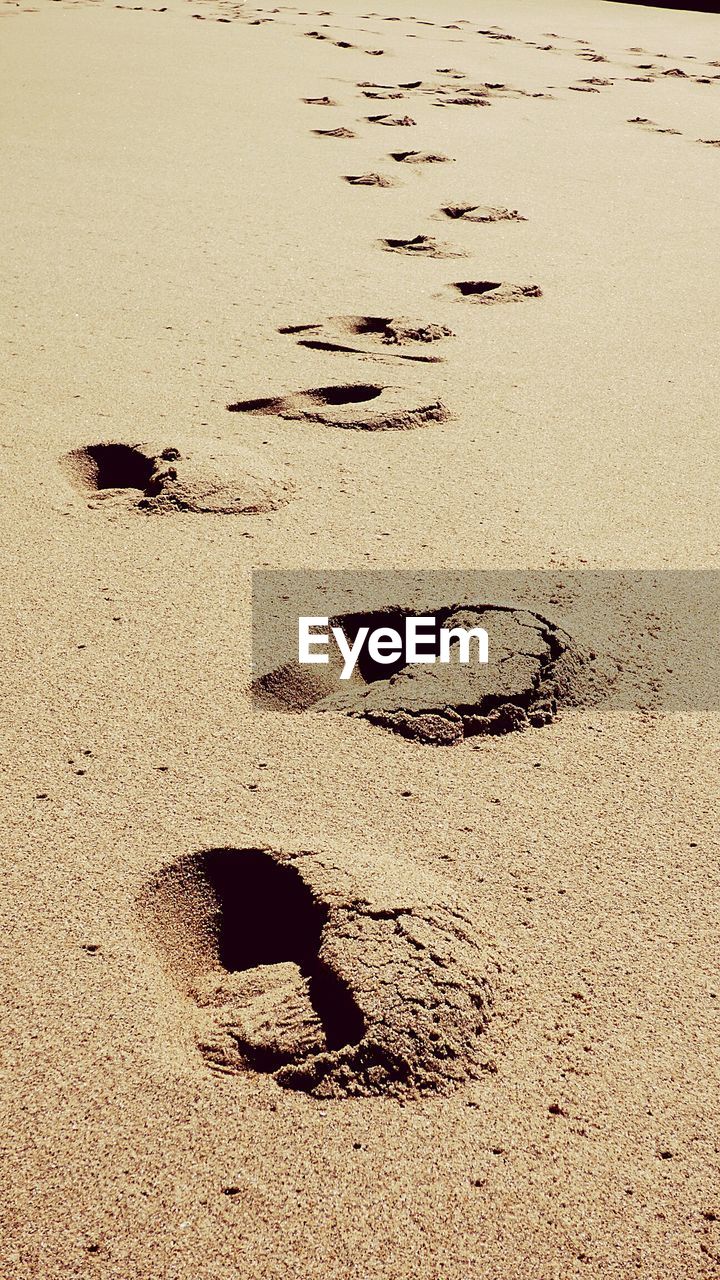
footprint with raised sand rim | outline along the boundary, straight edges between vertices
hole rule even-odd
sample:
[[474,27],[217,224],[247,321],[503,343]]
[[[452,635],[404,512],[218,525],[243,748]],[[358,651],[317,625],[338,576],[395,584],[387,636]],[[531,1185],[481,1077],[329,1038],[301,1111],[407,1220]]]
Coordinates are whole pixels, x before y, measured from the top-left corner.
[[433,238],[423,234],[419,234],[409,239],[397,238],[382,238],[379,243],[385,251],[410,255],[418,255],[441,259],[457,258],[468,256],[461,251],[455,250],[450,246],[437,241]]
[[307,852],[294,854],[258,847],[212,849],[182,858],[159,871],[138,901],[140,913],[160,960],[187,1003],[187,1018],[207,1067],[224,1075],[265,1073],[281,1086],[321,1097],[444,1094],[482,1073],[483,1035],[490,1016],[492,993],[489,978],[499,968],[483,945],[476,924],[427,877],[398,892],[394,860],[389,891],[382,888],[385,877],[374,875],[369,885],[358,883],[332,855]]
[[292,493],[292,486],[267,474],[262,464],[250,453],[242,448],[218,449],[213,442],[194,441],[186,448],[158,444],[105,441],[84,446],[69,453],[63,459],[63,466],[76,488],[87,495],[91,506],[107,503],[129,505],[149,512],[162,513],[177,511],[217,514],[251,514],[273,511],[288,501]]
[[295,336],[299,345],[312,349],[337,351],[378,357],[435,363],[441,360],[441,356],[404,351],[406,345],[427,347],[453,335],[448,326],[396,317],[358,316],[332,317],[326,322],[282,326],[278,332]]
[[323,424],[347,429],[368,430],[408,429],[445,421],[450,415],[442,400],[436,399],[418,405],[403,388],[377,384],[357,383],[313,388],[278,397],[266,397],[240,401],[227,406],[230,411],[273,416],[291,420]]
[[504,282],[470,280],[466,281],[453,282],[449,287],[465,300],[478,304],[490,305],[516,302],[532,298],[539,298],[543,296],[541,288],[536,285],[516,285]]
[[[374,662],[364,647],[349,677],[340,679],[342,660],[334,652],[320,674],[292,660],[258,675],[251,688],[259,705],[280,710],[338,713],[361,718],[413,740],[432,746],[454,746],[467,738],[493,736],[550,723],[562,707],[578,704],[587,694],[592,673],[568,633],[540,614],[526,609],[494,605],[457,604],[433,608],[422,643],[424,655],[432,654],[429,667],[408,660],[404,646],[405,622],[412,611],[389,607],[369,613],[350,613],[330,620],[329,627],[341,627],[350,648],[373,632],[390,630],[400,638],[400,648],[392,661]],[[481,628],[489,634],[493,655],[492,665],[457,661],[460,632]],[[450,638],[446,656],[442,650],[448,633]]]

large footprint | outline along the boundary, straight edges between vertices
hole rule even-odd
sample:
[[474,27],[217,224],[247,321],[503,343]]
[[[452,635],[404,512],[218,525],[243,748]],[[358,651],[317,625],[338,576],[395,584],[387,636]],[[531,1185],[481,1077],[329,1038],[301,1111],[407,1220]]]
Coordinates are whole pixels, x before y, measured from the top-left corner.
[[331,856],[314,853],[290,854],[263,848],[222,848],[186,857],[160,871],[141,898],[141,910],[161,957],[188,1002],[199,1048],[209,1068],[222,1073],[268,1072],[281,1085],[323,1097],[434,1092],[443,1093],[480,1073],[483,1063],[483,1034],[490,1015],[490,956],[466,912],[433,885],[417,882],[415,893],[397,889],[398,876],[372,874],[372,888],[360,887]]

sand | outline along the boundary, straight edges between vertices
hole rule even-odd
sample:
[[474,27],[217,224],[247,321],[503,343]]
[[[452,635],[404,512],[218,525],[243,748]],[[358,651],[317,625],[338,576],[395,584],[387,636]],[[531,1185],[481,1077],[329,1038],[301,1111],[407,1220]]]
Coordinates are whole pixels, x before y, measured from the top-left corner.
[[[2,3],[3,339],[2,801],[2,1279],[213,1280],[550,1280],[716,1276],[720,1263],[718,1171],[717,712],[569,705],[543,725],[438,747],[343,713],[288,713],[250,698],[252,569],[717,569],[719,22],[715,16],[584,0],[431,2],[335,0],[330,12],[181,0],[162,5]],[[242,962],[227,941],[242,926],[255,941]],[[126,447],[99,465],[97,444]]]

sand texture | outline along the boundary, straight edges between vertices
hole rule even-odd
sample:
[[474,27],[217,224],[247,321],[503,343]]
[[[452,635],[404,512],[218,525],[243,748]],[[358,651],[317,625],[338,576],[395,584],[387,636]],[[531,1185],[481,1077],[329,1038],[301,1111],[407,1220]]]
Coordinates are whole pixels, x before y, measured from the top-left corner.
[[[564,621],[568,574],[587,569],[719,569],[720,16],[590,0],[333,1],[328,10],[204,0],[133,5],[101,0],[1,0],[2,413],[0,627],[3,886],[0,915],[3,1204],[0,1210],[0,1280],[710,1280],[720,1274],[720,1149],[718,1137],[718,713],[711,703],[669,711],[640,678],[647,652],[672,675],[658,618],[628,608],[621,657]],[[441,619],[496,627],[503,661],[498,671],[360,667],[348,684],[279,659],[256,671],[251,661],[251,572],[255,570],[550,570],[554,589],[521,605],[442,594]],[[348,601],[335,620],[398,619],[401,597]],[[602,699],[612,676],[632,692],[620,707]]]

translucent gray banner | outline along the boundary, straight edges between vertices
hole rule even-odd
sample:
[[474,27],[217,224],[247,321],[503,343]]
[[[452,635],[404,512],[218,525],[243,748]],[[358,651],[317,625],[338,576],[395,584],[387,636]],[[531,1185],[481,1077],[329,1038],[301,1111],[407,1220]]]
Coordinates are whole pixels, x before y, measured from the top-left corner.
[[661,712],[708,711],[719,707],[720,571],[413,571],[258,571],[253,576],[253,648],[252,693],[259,706],[291,712],[335,712],[359,716],[413,738],[438,744],[453,743],[466,737],[549,723],[564,707],[602,704],[613,708]]

